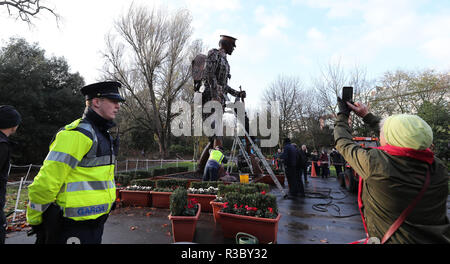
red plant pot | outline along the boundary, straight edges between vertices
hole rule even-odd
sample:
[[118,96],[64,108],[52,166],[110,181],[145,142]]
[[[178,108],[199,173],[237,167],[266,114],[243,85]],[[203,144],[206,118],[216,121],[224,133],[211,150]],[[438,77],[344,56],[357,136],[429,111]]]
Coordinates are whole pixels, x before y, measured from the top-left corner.
[[248,216],[226,213],[219,211],[218,214],[220,217],[220,222],[223,231],[224,237],[229,238],[235,238],[236,234],[240,232],[244,232],[252,235],[258,238],[259,243],[263,244],[273,242],[271,243],[276,243],[277,240],[278,224],[282,214],[278,214],[277,218],[273,219],[267,218],[263,218]]
[[169,209],[168,208],[170,207],[170,194],[171,196],[172,192],[159,192],[151,191],[152,201],[152,207]]
[[214,221],[216,223],[220,223],[220,217],[218,213],[223,207],[224,202],[220,202],[210,201],[210,205],[211,205],[213,211]]
[[195,234],[196,225],[201,211],[201,204],[198,204],[198,208],[196,216],[175,216],[169,215],[169,219],[172,225],[172,234],[174,242],[192,242]]
[[126,190],[121,190],[120,193],[122,204],[126,206],[138,206],[147,207],[151,206],[151,200],[150,191],[146,191]]
[[213,212],[213,209],[210,203],[212,201],[215,199],[216,199],[216,195],[204,194],[188,194],[188,198],[195,198],[199,204],[200,203],[202,206],[202,212]]

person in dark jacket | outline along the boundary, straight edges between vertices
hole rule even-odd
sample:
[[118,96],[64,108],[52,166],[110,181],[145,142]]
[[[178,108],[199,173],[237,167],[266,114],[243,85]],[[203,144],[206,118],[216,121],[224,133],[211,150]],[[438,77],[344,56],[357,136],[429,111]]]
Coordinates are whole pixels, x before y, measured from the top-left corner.
[[284,138],[284,147],[283,151],[281,155],[281,159],[283,159],[285,167],[286,175],[287,181],[288,179],[289,191],[288,195],[290,198],[295,197],[304,197],[304,191],[300,187],[300,181],[298,172],[297,167],[298,155],[298,151],[296,147],[291,144],[291,140],[288,138]]
[[298,181],[299,195],[303,197],[305,193],[304,188],[304,186],[302,178],[303,168],[305,165],[305,157],[302,151],[298,147],[295,143],[292,143],[292,145],[296,148],[297,152],[297,157],[296,168],[298,177]]
[[[450,243],[450,224],[447,214],[448,182],[447,169],[443,161],[436,157],[429,148],[433,139],[433,134],[429,125],[418,116],[405,114],[391,116],[383,120],[380,128],[380,119],[369,112],[368,108],[364,104],[356,103],[352,104],[344,102],[338,97],[339,111],[334,130],[334,137],[337,149],[362,179],[362,210],[367,228],[367,232],[370,237],[377,237],[381,242],[392,243]],[[364,123],[374,130],[379,131],[381,148],[365,148],[352,141],[351,129],[347,123],[351,111],[363,119]],[[386,233],[398,218],[412,203],[418,197],[421,190],[425,190],[422,196],[396,231]]]
[[17,110],[12,106],[6,105],[2,105],[0,108],[0,244],[4,244],[5,240],[7,224],[6,219],[4,212],[4,208],[6,203],[6,187],[9,169],[10,167],[10,142],[8,139],[9,136],[15,133],[18,127],[21,122],[21,117]]

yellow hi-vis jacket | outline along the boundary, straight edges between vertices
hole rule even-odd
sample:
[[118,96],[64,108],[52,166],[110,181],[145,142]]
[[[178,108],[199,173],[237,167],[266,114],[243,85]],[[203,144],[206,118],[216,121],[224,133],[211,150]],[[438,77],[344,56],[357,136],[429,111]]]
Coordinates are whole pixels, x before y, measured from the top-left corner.
[[97,157],[98,140],[94,129],[90,123],[78,119],[65,127],[56,134],[55,140],[51,143],[49,152],[38,174],[28,189],[29,202],[26,215],[28,223],[32,225],[42,224],[42,214],[52,203],[56,203],[63,211],[63,216],[78,221],[95,219],[102,215],[109,213],[112,205],[116,198],[116,194],[114,178],[114,166],[115,158],[113,152],[109,155]]
[[217,150],[212,150],[210,153],[209,160],[213,160],[217,162],[218,162],[219,165],[221,165],[222,161],[224,157],[224,156],[221,151]]

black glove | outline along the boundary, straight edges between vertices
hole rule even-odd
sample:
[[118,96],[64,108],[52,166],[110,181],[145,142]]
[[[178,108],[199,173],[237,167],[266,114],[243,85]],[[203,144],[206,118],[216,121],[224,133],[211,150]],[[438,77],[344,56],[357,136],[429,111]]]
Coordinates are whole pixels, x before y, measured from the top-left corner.
[[244,98],[242,99],[246,98],[246,92],[245,91],[241,91],[239,94],[239,97]]
[[345,101],[343,101],[339,96],[337,97],[338,109],[339,109],[338,114],[343,114],[347,116],[349,116],[351,111],[352,111],[348,106]]
[[43,224],[38,224],[40,225],[31,225],[31,231],[30,229],[27,233],[27,236],[31,236],[35,234],[38,235],[42,234],[43,231],[44,233],[44,228]]

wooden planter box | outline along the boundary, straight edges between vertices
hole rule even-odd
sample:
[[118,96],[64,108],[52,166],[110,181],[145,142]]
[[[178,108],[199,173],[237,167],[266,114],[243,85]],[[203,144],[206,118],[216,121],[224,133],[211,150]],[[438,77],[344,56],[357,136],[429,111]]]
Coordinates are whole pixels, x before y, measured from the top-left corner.
[[252,235],[258,238],[260,244],[271,243],[276,243],[277,240],[278,224],[282,214],[278,214],[277,218],[273,219],[239,215],[235,214],[226,213],[219,211],[218,213],[220,217],[220,222],[223,231],[224,237],[229,238],[235,238],[236,234],[240,232],[244,232]]
[[171,196],[172,192],[161,192],[151,191],[152,203],[152,207],[169,209],[170,205],[170,194]]
[[150,207],[151,205],[151,198],[150,191],[145,191],[125,190],[120,190],[120,193],[122,204],[126,206],[135,206]]
[[202,212],[209,212],[207,213],[213,212],[213,209],[210,203],[212,201],[215,199],[216,199],[216,195],[204,194],[188,194],[188,198],[195,198],[200,205],[201,203]]
[[171,220],[172,226],[172,234],[174,242],[192,242],[195,234],[196,224],[200,214],[201,208],[201,204],[198,204],[199,207],[195,216],[175,216],[169,215],[169,219]]

